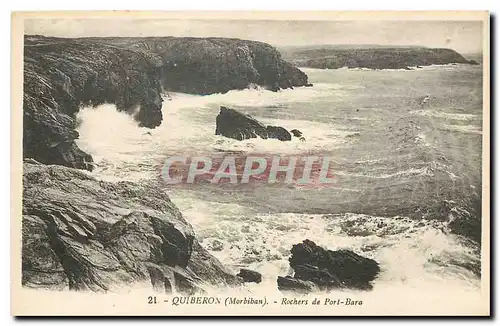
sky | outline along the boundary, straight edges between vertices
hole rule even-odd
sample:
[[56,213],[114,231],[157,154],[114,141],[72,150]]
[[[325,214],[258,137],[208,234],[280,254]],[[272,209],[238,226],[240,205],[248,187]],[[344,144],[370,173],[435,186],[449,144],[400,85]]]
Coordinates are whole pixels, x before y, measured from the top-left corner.
[[277,46],[296,45],[343,44],[417,45],[421,46],[450,48],[462,53],[477,53],[482,51],[482,21],[450,21],[408,20],[404,21],[390,20],[352,20],[348,21],[318,20],[311,21],[303,20],[233,20],[181,19],[135,19],[101,18],[99,19],[37,19],[25,20],[25,34],[36,34],[48,36],[67,37],[102,36],[185,36],[206,37],[210,36],[229,37],[262,41]]

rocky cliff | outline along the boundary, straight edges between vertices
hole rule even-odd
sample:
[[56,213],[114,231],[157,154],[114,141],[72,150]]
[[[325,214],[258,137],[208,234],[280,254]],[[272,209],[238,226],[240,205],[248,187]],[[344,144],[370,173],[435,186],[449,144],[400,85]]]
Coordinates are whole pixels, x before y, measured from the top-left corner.
[[149,282],[153,288],[163,292],[198,293],[213,286],[231,286],[240,284],[240,280],[229,272],[197,242],[192,228],[169,198],[161,187],[153,183],[142,184],[126,182],[110,183],[97,180],[80,170],[54,165],[45,165],[27,159],[23,165],[22,258],[22,284],[27,287],[36,288],[106,291],[139,282]]
[[284,88],[308,85],[307,75],[282,59],[280,54],[274,47],[261,42],[220,38],[185,38],[163,37],[139,38],[85,38],[71,39],[36,36],[24,36],[24,79],[23,110],[24,116],[23,155],[46,164],[55,164],[84,169],[92,170],[92,157],[78,148],[74,141],[79,136],[75,129],[75,115],[82,106],[94,106],[105,103],[115,104],[118,110],[131,112],[142,126],[153,128],[162,123],[162,91],[175,91],[197,94],[210,94],[245,88],[252,84],[257,84],[274,91]]
[[340,46],[336,47],[332,46],[320,46],[309,48],[305,47],[291,48],[287,48],[283,50],[284,58],[297,66],[324,69],[336,69],[345,67],[352,68],[387,69],[410,69],[410,67],[456,63],[469,64],[478,64],[474,61],[468,60],[454,50],[442,48],[408,47],[354,47]]

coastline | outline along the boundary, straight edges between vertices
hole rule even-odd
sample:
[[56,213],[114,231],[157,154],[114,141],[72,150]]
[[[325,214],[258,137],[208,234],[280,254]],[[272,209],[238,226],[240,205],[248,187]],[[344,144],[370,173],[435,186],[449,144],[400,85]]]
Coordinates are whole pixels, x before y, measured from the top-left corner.
[[[207,256],[203,256],[205,257],[200,260],[207,259],[212,259],[208,257],[212,257],[209,255]],[[155,286],[155,281],[152,280],[151,282],[152,286]],[[307,85],[302,85],[305,86]]]
[[75,115],[82,106],[95,106],[106,103],[116,104],[117,110],[128,112],[144,127],[154,128],[160,125],[163,119],[161,110],[163,101],[162,93],[172,91],[203,95],[226,92],[232,89],[244,89],[254,83],[272,91],[308,85],[307,75],[282,59],[279,52],[271,46],[261,42],[219,38],[184,38],[162,37],[140,38],[90,38],[69,39],[26,35],[25,39],[24,58],[24,83],[23,106],[24,119],[23,141],[23,157],[28,157],[47,164],[56,164],[83,169],[93,170],[92,157],[74,144],[77,137]]

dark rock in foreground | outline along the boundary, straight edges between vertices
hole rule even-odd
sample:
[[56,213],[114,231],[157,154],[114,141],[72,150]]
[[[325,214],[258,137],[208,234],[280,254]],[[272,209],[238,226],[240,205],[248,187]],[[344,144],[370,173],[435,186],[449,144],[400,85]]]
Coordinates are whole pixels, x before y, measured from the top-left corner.
[[289,292],[300,293],[305,294],[319,291],[319,288],[313,282],[309,281],[303,281],[289,276],[285,277],[278,276],[277,281],[278,289],[283,292]]
[[187,294],[202,293],[207,286],[223,286],[240,284],[238,278],[227,271],[219,261],[202,248],[196,239],[191,226],[161,188],[153,184],[136,184],[128,182],[111,183],[99,181],[76,169],[32,163],[23,163],[22,262],[22,284],[26,287],[37,288],[106,291],[140,282],[149,282],[153,289],[169,293],[175,290]]
[[255,271],[247,269],[240,269],[240,272],[235,276],[238,276],[242,278],[244,282],[249,282],[260,283],[262,280],[262,275],[259,273]]
[[327,250],[317,245],[313,242],[309,240],[305,240],[300,244],[294,245],[291,251],[292,255],[289,260],[294,272],[293,278],[288,277],[285,281],[283,278],[278,278],[278,285],[280,289],[288,289],[292,291],[297,287],[304,291],[313,291],[307,286],[300,282],[310,282],[316,285],[319,290],[328,291],[333,289],[344,288],[363,290],[370,290],[373,286],[369,283],[374,280],[380,271],[378,263],[371,259],[359,255],[349,250],[339,250],[335,251]]
[[271,138],[278,139],[282,141],[287,141],[291,140],[291,135],[285,128],[276,126],[266,126],[249,115],[241,113],[233,109],[221,106],[220,111],[216,119],[216,129],[215,134],[239,140],[251,139],[259,137],[265,139]]
[[32,158],[44,164],[55,164],[82,169],[93,170],[92,157],[80,149],[74,141],[80,137],[75,130],[76,126],[75,116],[82,107],[93,107],[106,103],[114,104],[118,110],[131,113],[142,127],[155,128],[162,123],[162,91],[170,91],[197,94],[223,93],[233,89],[243,89],[255,84],[274,91],[309,84],[307,75],[289,63],[282,60],[280,53],[272,46],[262,42],[222,38],[184,38],[166,37],[126,38],[112,37],[71,39],[26,35],[24,41],[23,130],[23,158]]

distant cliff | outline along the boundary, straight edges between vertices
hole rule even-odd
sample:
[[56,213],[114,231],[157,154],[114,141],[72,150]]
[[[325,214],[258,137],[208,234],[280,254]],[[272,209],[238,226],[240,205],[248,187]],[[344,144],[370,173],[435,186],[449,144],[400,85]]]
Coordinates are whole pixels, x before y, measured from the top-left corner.
[[335,69],[344,67],[353,68],[388,69],[406,69],[410,67],[457,63],[470,64],[478,64],[474,61],[468,60],[454,50],[441,48],[409,47],[372,47],[354,46],[350,47],[346,46],[317,46],[315,47],[292,47],[281,49],[284,59],[289,61],[298,66],[323,69]]
[[175,91],[196,94],[224,93],[232,89],[243,89],[254,83],[274,91],[284,88],[307,85],[308,81],[307,75],[289,63],[282,60],[280,53],[273,47],[265,43],[235,39],[213,38],[185,38],[163,37],[139,38],[85,38],[71,39],[36,36],[25,36],[23,111],[24,115],[23,156],[48,164],[55,164],[92,170],[92,157],[78,148],[74,141],[79,136],[75,129],[75,115],[82,106],[95,106],[105,103],[115,104],[118,110],[132,113],[142,126],[153,128],[161,124],[162,91]]

